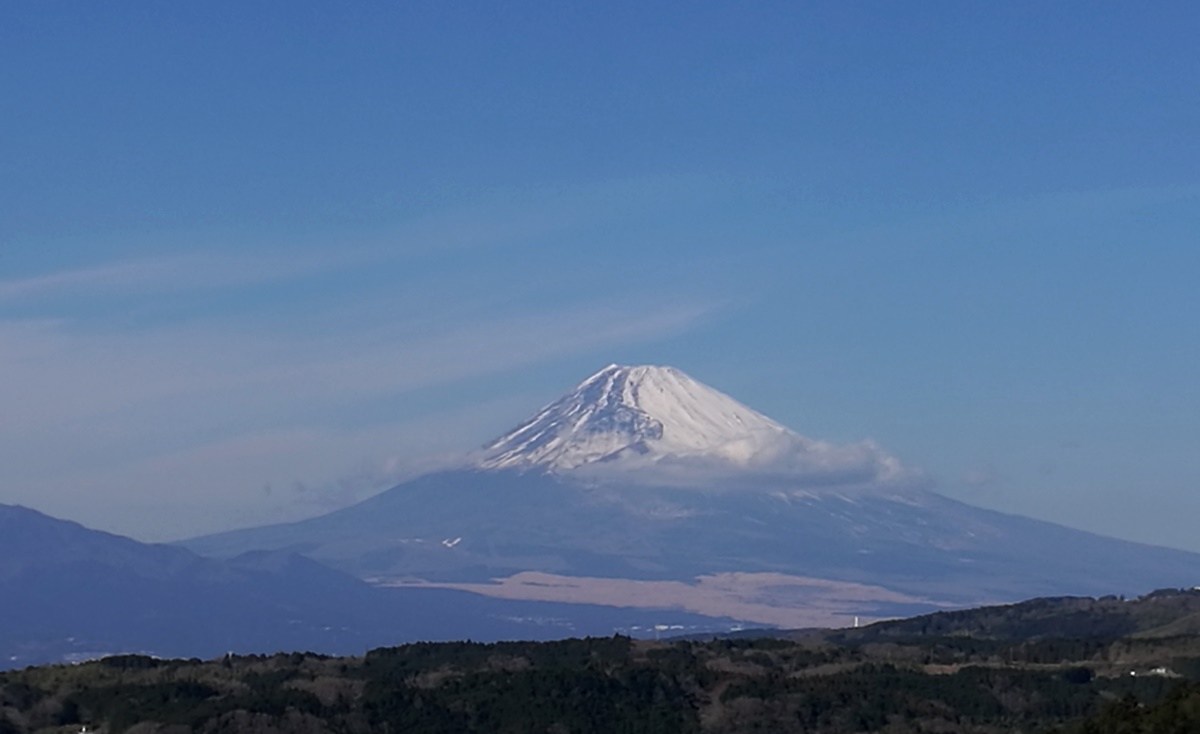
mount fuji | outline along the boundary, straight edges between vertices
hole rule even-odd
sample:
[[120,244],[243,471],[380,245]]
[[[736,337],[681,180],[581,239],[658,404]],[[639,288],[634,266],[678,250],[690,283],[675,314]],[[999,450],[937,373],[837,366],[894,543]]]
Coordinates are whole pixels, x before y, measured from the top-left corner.
[[184,542],[192,551],[223,558],[259,549],[299,553],[381,586],[451,588],[502,598],[679,610],[780,626],[828,626],[933,610],[1050,595],[1108,595],[1194,585],[1200,577],[1200,555],[1107,538],[1054,524],[977,508],[932,492],[921,475],[871,441],[840,445],[807,438],[671,367],[609,365],[507,433],[472,454],[457,468],[417,477],[353,506],[305,521],[229,532]]
[[610,475],[619,470],[644,483],[674,480],[694,484],[713,484],[715,480],[782,479],[825,486],[873,481],[896,482],[908,478],[901,464],[868,442],[843,447],[811,440],[671,367],[609,365],[505,435],[487,445],[474,462],[479,469],[541,470],[561,475]]

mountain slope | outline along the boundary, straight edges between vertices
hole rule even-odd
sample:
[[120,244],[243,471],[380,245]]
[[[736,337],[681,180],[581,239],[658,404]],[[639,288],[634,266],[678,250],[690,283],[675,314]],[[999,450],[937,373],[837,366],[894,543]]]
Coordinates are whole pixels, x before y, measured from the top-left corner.
[[975,508],[926,491],[866,495],[705,492],[663,487],[579,486],[550,475],[530,475],[511,472],[442,472],[408,482],[353,507],[299,523],[238,531],[188,542],[196,552],[221,556],[262,547],[305,554],[362,577],[418,577],[431,580],[478,581],[527,570],[582,576],[688,580],[703,573],[772,572],[879,585],[935,601],[964,604],[1017,599],[1050,594],[1136,593],[1159,587],[1187,585],[1200,575],[1200,558],[1195,554],[1115,540],[1052,524]]
[[[251,552],[226,561],[203,558],[183,548],[146,544],[49,517],[25,508],[0,505],[0,668],[133,651],[167,656],[210,657],[230,651],[265,653],[281,650],[309,650],[338,654],[359,653],[376,645],[434,639],[543,639],[571,634],[611,634],[618,624],[649,626],[664,621],[663,614],[627,613],[614,617],[610,611],[491,599],[458,591],[437,589],[380,589],[293,553]],[[686,625],[713,624],[694,615],[672,615],[667,621]]]
[[[774,609],[813,610],[813,616],[791,618],[795,624],[850,624],[854,617],[875,618],[1039,596],[1137,594],[1161,587],[1190,586],[1200,577],[1200,555],[1110,539],[1056,525],[972,507],[921,488],[918,475],[869,441],[843,446],[806,438],[672,368],[610,365],[473,456],[469,467],[418,477],[354,506],[303,522],[238,531],[187,541],[187,548],[225,558],[256,548],[296,552],[377,583],[429,583],[497,595],[531,594],[523,598],[594,599],[602,588],[629,604],[631,595],[686,605],[717,587],[743,620],[780,624]],[[637,580],[637,587],[614,585],[612,579]]]
[[335,649],[355,650],[354,631],[333,630],[332,621],[346,621],[330,600],[351,600],[374,591],[357,581],[303,558],[277,559],[281,566],[271,571],[257,566],[255,556],[223,562],[202,558],[181,548],[146,544],[54,519],[21,507],[0,506],[0,611],[0,655],[14,662],[51,659],[70,654],[87,654],[128,650],[151,650],[165,654],[212,654],[233,650],[290,648],[303,641]]

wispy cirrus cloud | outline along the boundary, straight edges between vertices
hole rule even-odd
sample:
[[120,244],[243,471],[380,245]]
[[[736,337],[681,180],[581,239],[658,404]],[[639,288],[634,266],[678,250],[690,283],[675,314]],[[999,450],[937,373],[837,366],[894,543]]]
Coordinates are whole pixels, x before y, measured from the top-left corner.
[[549,313],[524,308],[502,316],[439,321],[421,313],[334,332],[272,331],[273,323],[239,326],[203,323],[116,332],[76,331],[70,322],[58,320],[0,321],[0,363],[12,378],[0,384],[6,410],[0,418],[0,429],[30,428],[203,396],[222,396],[267,410],[299,405],[322,406],[417,389],[482,376],[554,358],[658,338],[688,329],[713,309],[713,304],[633,300],[578,304]]
[[[373,231],[244,238],[185,233],[175,242],[87,246],[65,266],[0,278],[0,454],[8,482],[0,491],[0,502],[22,502],[70,517],[89,506],[93,523],[155,539],[220,529],[253,514],[262,521],[342,501],[450,451],[468,450],[521,417],[530,402],[517,409],[504,375],[590,354],[602,365],[614,351],[671,337],[695,328],[723,305],[718,293],[664,280],[652,262],[611,277],[615,251],[605,247],[587,248],[599,229],[628,217],[649,216],[657,205],[702,200],[708,185],[671,179],[642,179],[545,190],[490,193],[484,200],[455,204]],[[578,246],[592,270],[563,272],[565,253]],[[495,405],[510,406],[509,419],[497,423]]]
[[[653,176],[551,188],[494,192],[485,197],[450,205],[387,226],[338,236],[300,234],[289,237],[274,236],[268,244],[252,234],[210,235],[206,240],[195,234],[184,237],[190,244],[175,243],[176,235],[163,233],[161,243],[143,243],[142,248],[158,254],[117,258],[0,280],[0,303],[82,296],[152,295],[184,289],[199,289],[258,284],[354,269],[394,268],[410,258],[454,259],[466,251],[522,245],[555,234],[584,231],[602,224],[645,215],[654,208],[673,205],[694,205],[713,196],[713,182],[700,178]],[[470,263],[458,263],[464,272],[470,272]]]
[[81,289],[96,290],[125,288],[164,279],[170,275],[174,269],[167,263],[160,261],[136,261],[131,262],[68,270],[37,276],[0,281],[0,300],[9,300],[50,295]]
[[[476,314],[445,319],[422,313],[399,314],[338,331],[272,330],[270,323],[198,323],[116,332],[80,330],[69,321],[0,321],[0,405],[0,459],[11,482],[2,501],[21,501],[49,509],[91,507],[93,523],[154,538],[168,520],[176,536],[237,524],[236,517],[273,510],[276,517],[375,487],[381,477],[403,475],[409,462],[418,464],[451,450],[469,450],[506,424],[480,424],[486,405],[477,411],[457,405],[411,408],[424,392],[488,379],[550,361],[656,340],[694,328],[715,306],[660,297],[602,300],[547,311],[525,308],[490,317]],[[160,507],[160,520],[151,522],[152,508],[131,519],[122,507],[136,498],[140,508]],[[312,490],[261,496],[257,490],[266,484]],[[179,507],[193,503],[208,509],[192,512],[193,527],[179,517]],[[394,405],[395,414],[385,417],[378,405]],[[490,392],[502,400],[508,392],[499,385]],[[515,422],[523,412],[514,410],[508,420]],[[357,474],[353,488],[342,480]]]
[[105,264],[67,269],[39,275],[0,281],[0,302],[68,297],[93,297],[113,294],[126,295],[151,295],[183,289],[197,289],[267,282],[323,271],[350,259],[344,255],[336,259],[317,253],[248,256],[229,253],[206,253],[202,252],[124,260]]

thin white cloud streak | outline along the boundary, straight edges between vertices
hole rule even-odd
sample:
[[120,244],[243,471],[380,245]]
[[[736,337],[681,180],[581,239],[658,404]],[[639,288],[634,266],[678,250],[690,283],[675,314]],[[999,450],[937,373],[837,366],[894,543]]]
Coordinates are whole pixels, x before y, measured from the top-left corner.
[[415,315],[392,324],[322,335],[275,333],[207,326],[173,326],[155,330],[116,333],[74,333],[65,322],[0,322],[0,366],[7,377],[0,385],[0,400],[7,408],[0,416],[0,432],[34,430],[159,404],[186,410],[190,404],[200,418],[211,411],[211,400],[230,400],[262,410],[340,402],[445,384],[586,351],[657,338],[687,329],[712,308],[708,305],[627,303],[615,305],[582,305],[552,313],[526,312],[463,324],[443,324],[443,333],[411,333],[411,320],[424,321]]
[[351,260],[348,255],[330,256],[314,253],[302,253],[252,256],[218,253],[190,253],[178,255],[135,259],[102,265],[72,269],[37,276],[0,281],[0,301],[13,301],[112,294],[142,296],[184,289],[198,289],[251,284],[287,279],[322,271]]
[[594,227],[598,223],[658,212],[675,205],[697,205],[723,193],[721,182],[698,176],[646,176],[562,187],[542,188],[494,193],[484,199],[418,217],[398,227],[389,234],[390,241],[404,244],[406,254],[468,250],[504,244],[528,242],[547,235]]
[[[423,456],[445,452],[438,439],[470,437],[456,448],[467,451],[489,436],[471,434],[465,417],[444,425],[445,408],[399,432],[400,442],[429,450],[399,450],[369,406],[429,389],[474,380],[554,360],[663,338],[691,329],[719,304],[668,291],[632,298],[622,292],[585,304],[569,296],[549,304],[532,279],[513,283],[483,267],[457,262],[464,250],[525,245],[543,235],[588,231],[593,225],[646,214],[663,201],[685,204],[707,195],[704,181],[641,179],[551,190],[510,192],[400,223],[388,230],[336,238],[314,236],[238,251],[235,237],[212,237],[212,245],[178,254],[133,258],[0,281],[0,305],[60,316],[0,319],[0,462],[5,470],[0,502],[23,502],[71,516],[71,507],[90,507],[114,530],[166,537],[162,522],[196,526],[194,532],[218,529],[239,512],[278,513],[285,498],[294,512],[348,496],[382,477],[398,476]],[[312,278],[314,298],[281,289],[232,313],[205,312],[188,301],[186,312],[161,309],[162,298],[188,291],[282,283]],[[407,258],[453,261],[453,278],[408,273]],[[270,503],[259,497],[262,481],[308,487],[302,494],[276,491]],[[391,273],[392,285],[359,291],[357,275]],[[134,311],[151,315],[152,326],[129,326]],[[381,473],[377,451],[392,459],[392,468]],[[119,311],[96,309],[118,296]],[[166,244],[140,247],[143,252],[162,251]],[[350,278],[323,279],[333,270]]]
[[135,261],[130,262],[62,271],[45,275],[4,281],[0,281],[0,299],[7,300],[40,296],[66,291],[125,288],[156,280],[161,281],[167,279],[175,269],[168,261]]
[[[252,255],[239,251],[239,235],[214,235],[206,245],[195,245],[181,254],[133,258],[0,281],[0,301],[16,302],[81,296],[143,296],[173,291],[229,287],[287,280],[346,268],[373,267],[427,255],[452,255],[467,250],[518,244],[551,234],[588,228],[599,222],[617,219],[676,202],[699,201],[711,195],[712,185],[701,178],[647,177],[562,188],[511,192],[425,214],[387,228],[346,237],[294,237],[266,248],[255,242]],[[161,235],[166,247],[179,251],[174,234]],[[330,248],[330,240],[345,240]]]
[[[54,321],[0,322],[0,462],[7,478],[0,500],[54,509],[128,505],[131,497],[169,517],[172,507],[196,505],[193,532],[219,529],[215,523],[264,504],[246,494],[257,491],[268,464],[297,469],[283,472],[289,482],[325,487],[364,462],[363,448],[383,449],[381,440],[352,440],[374,431],[357,416],[363,405],[430,388],[480,378],[560,358],[661,338],[692,328],[712,307],[702,304],[672,304],[663,300],[575,305],[552,312],[527,311],[489,319],[440,324],[440,333],[413,329],[421,314],[340,333],[306,334],[225,325],[183,326],[113,334],[74,331],[68,323]],[[468,450],[486,437],[432,423],[414,445],[431,451],[398,451],[393,444],[383,456],[406,461],[447,448],[439,440],[473,436],[458,448]],[[149,522],[135,518],[118,524],[122,531],[149,530]],[[311,505],[317,495],[289,497],[290,502]],[[256,469],[239,475],[236,465]],[[351,426],[338,434],[328,426]],[[189,532],[176,521],[177,536]]]

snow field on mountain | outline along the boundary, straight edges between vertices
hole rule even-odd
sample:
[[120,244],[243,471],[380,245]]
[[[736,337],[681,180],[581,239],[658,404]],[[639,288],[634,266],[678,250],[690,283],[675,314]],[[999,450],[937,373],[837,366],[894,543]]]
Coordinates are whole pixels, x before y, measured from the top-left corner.
[[909,470],[870,441],[841,445],[808,439],[726,395],[699,382],[671,366],[621,366],[613,364],[596,373],[512,431],[486,446],[475,462],[482,469],[530,469],[598,475],[636,472],[649,481],[693,481],[698,474],[716,480],[729,473],[757,473],[777,481],[792,481],[810,487],[823,483],[846,487],[899,482],[911,477]]

